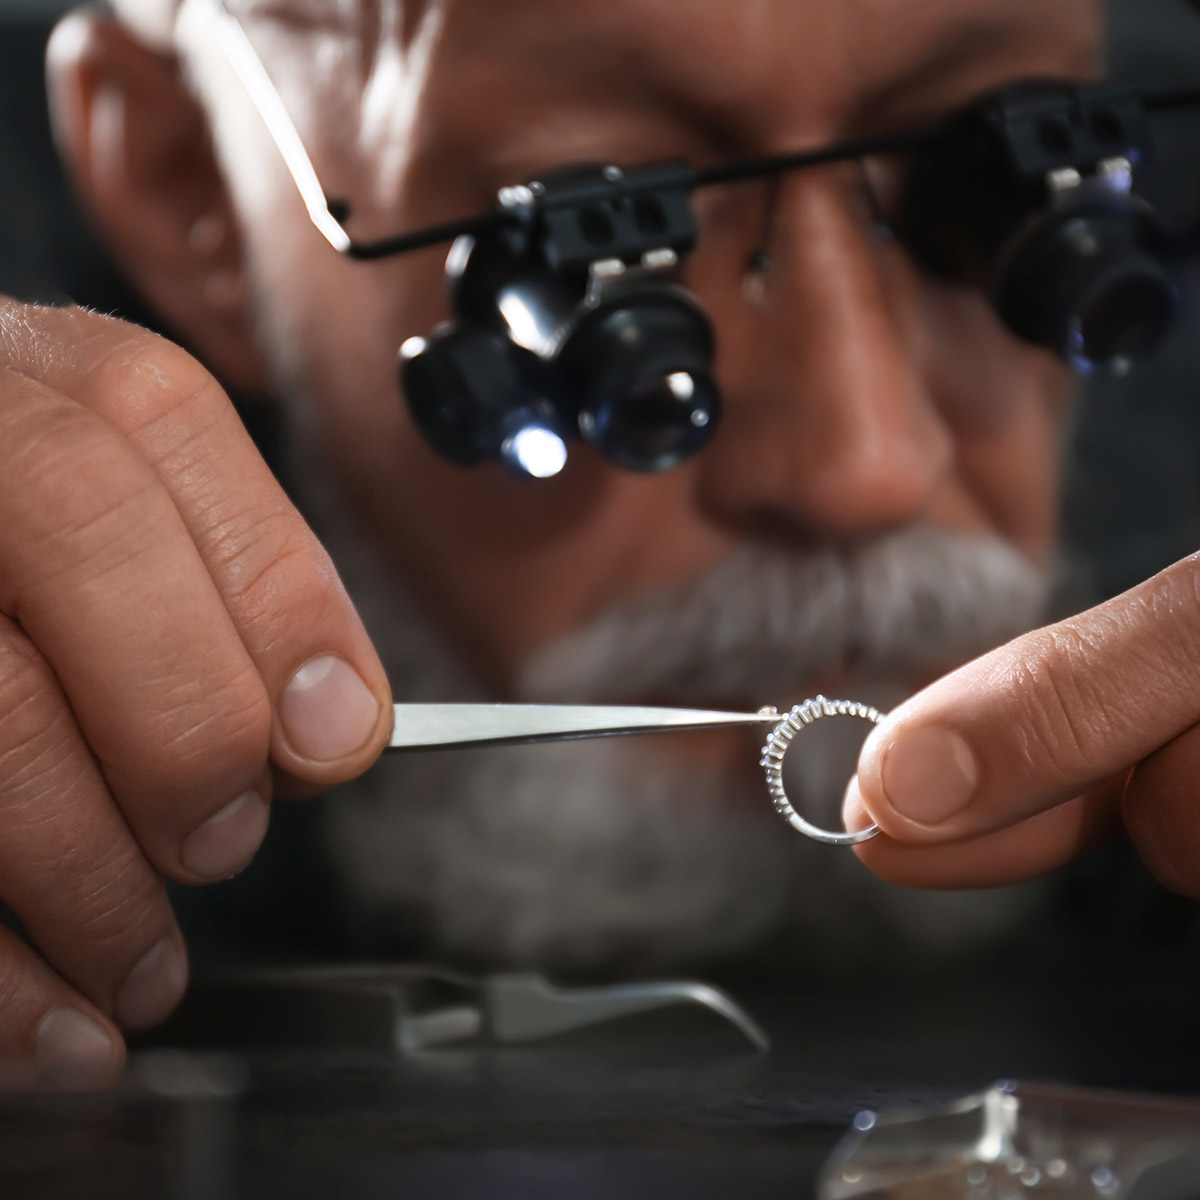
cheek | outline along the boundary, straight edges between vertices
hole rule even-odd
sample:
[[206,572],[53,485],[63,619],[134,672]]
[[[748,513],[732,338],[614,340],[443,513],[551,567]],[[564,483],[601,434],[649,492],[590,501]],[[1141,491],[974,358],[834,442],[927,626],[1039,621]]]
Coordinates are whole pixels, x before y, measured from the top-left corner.
[[1067,368],[1052,354],[1019,342],[1002,326],[984,296],[922,280],[918,288],[922,352],[930,390],[955,439],[959,473],[963,486],[995,530],[1041,561],[1049,557],[1056,541],[1063,433],[1076,383]]
[[1046,562],[1052,556],[1057,541],[1062,449],[1062,422],[1056,414],[1062,405],[1048,402],[1026,407],[1020,417],[1009,424],[1001,435],[961,443],[960,458],[964,480],[990,515],[995,528],[1037,561]]
[[323,457],[333,464],[346,491],[374,527],[391,527],[411,513],[415,524],[441,526],[441,509],[428,501],[442,465],[423,444],[409,416],[400,386],[397,352],[407,337],[426,334],[447,315],[442,274],[443,250],[437,249],[378,264],[362,264],[342,259],[314,235],[310,225],[278,219],[248,229],[257,300],[256,326],[284,404],[301,410],[301,422]]
[[429,332],[445,315],[442,279],[442,252],[436,250],[378,264],[357,263],[340,257],[306,226],[275,219],[251,231],[259,330],[286,394],[295,390],[304,400],[322,438],[332,447],[393,442],[406,419],[398,381],[398,351],[405,338]]

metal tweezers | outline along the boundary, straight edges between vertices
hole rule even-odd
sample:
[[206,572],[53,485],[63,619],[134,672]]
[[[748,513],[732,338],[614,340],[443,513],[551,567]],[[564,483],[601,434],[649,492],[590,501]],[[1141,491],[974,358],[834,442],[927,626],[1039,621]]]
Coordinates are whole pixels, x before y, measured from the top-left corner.
[[782,718],[775,708],[764,708],[752,714],[652,707],[468,703],[464,704],[395,704],[395,727],[388,749],[395,752],[510,744],[521,744],[752,725],[777,725]]
[[768,789],[776,812],[795,830],[816,841],[832,846],[853,846],[874,838],[880,831],[876,824],[855,832],[824,830],[805,819],[793,806],[783,785],[782,758],[796,733],[820,717],[840,715],[866,719],[878,724],[885,718],[875,709],[861,703],[829,700],[819,696],[783,716],[772,706],[750,713],[646,707],[504,704],[396,704],[394,730],[388,749],[394,752],[504,745],[769,724],[776,727],[764,747],[761,764],[767,771]]

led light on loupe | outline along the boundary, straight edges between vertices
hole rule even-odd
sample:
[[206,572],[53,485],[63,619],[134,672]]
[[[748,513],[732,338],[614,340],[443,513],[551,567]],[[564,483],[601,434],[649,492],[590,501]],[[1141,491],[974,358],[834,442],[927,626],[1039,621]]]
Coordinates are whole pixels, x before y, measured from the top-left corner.
[[673,396],[680,401],[686,401],[692,399],[695,394],[695,381],[692,375],[685,371],[677,371],[667,376],[667,384]]
[[567,449],[564,441],[559,435],[544,427],[532,425],[522,428],[505,440],[502,450],[505,459],[531,477],[542,479],[553,477],[562,471],[567,461]]

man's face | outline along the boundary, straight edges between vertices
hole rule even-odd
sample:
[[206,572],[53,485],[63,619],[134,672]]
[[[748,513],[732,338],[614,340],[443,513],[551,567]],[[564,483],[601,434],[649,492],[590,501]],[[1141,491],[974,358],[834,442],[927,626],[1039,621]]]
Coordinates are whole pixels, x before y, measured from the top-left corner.
[[[688,465],[653,477],[622,473],[578,443],[559,478],[530,483],[489,464],[467,471],[443,463],[418,435],[397,393],[396,348],[447,317],[441,248],[367,266],[339,259],[312,227],[277,152],[196,7],[184,0],[176,40],[206,109],[248,257],[261,343],[284,393],[301,403],[306,436],[327,455],[357,515],[461,660],[500,697],[697,703],[726,708],[792,703],[822,687],[830,695],[887,672],[905,690],[1037,619],[1054,540],[1059,430],[1071,384],[1057,361],[1010,338],[979,294],[924,278],[898,243],[879,235],[870,191],[886,206],[898,191],[897,163],[846,164],[698,192],[699,242],[683,273],[716,325],[724,416],[714,441]],[[1035,76],[1088,76],[1096,71],[1101,20],[1093,0],[433,0],[229,0],[294,118],[329,195],[351,202],[353,235],[365,240],[480,212],[501,188],[571,163],[719,162],[928,124],[997,84]],[[849,856],[796,863],[761,794],[753,742],[691,734],[659,762],[621,744],[454,764],[441,758],[383,786],[360,820],[339,800],[340,840],[354,880],[372,901],[417,901],[447,945],[504,958],[594,963],[624,952],[665,960],[746,944],[768,929],[797,877],[816,895]],[[399,695],[463,699],[417,624],[404,631],[394,608],[375,626],[409,639],[388,661]]]
[[[184,47],[208,102],[259,284],[263,321],[311,405],[311,417],[341,476],[438,618],[488,677],[509,689],[529,657],[630,596],[695,582],[749,540],[802,551],[831,546],[851,548],[917,522],[964,533],[997,535],[1038,560],[1053,544],[1059,423],[1069,383],[1051,357],[1015,343],[979,295],[922,278],[901,247],[875,236],[863,171],[855,164],[712,189],[698,194],[701,237],[684,275],[715,320],[725,417],[713,444],[692,463],[659,476],[633,477],[577,446],[562,476],[539,484],[515,480],[494,465],[466,471],[442,463],[418,436],[396,392],[396,347],[448,315],[442,281],[443,247],[369,267],[340,260],[313,230],[258,120],[199,23],[183,22]],[[519,0],[501,5],[466,0],[402,5],[395,0],[244,0],[236,10],[298,123],[329,194],[351,200],[357,236],[383,235],[483,210],[501,187],[573,161],[636,163],[679,157],[701,163],[820,144],[934,120],[982,91],[1014,78],[1094,71],[1099,29],[1093,0],[757,0],[735,4],[704,0]],[[769,270],[755,275],[750,262],[758,249],[769,254]]]

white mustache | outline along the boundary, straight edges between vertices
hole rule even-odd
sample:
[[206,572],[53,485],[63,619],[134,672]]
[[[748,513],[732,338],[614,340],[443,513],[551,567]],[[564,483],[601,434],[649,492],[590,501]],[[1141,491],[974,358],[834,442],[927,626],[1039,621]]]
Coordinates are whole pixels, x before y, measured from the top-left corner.
[[700,582],[621,605],[536,655],[521,676],[519,694],[530,700],[603,702],[642,694],[703,703],[728,696],[756,704],[789,700],[782,693],[813,673],[853,661],[856,670],[889,672],[962,660],[1027,631],[1045,615],[1055,585],[1053,570],[1038,566],[995,536],[968,537],[925,526],[902,531],[846,554],[832,550],[807,553],[751,545],[729,557]]

